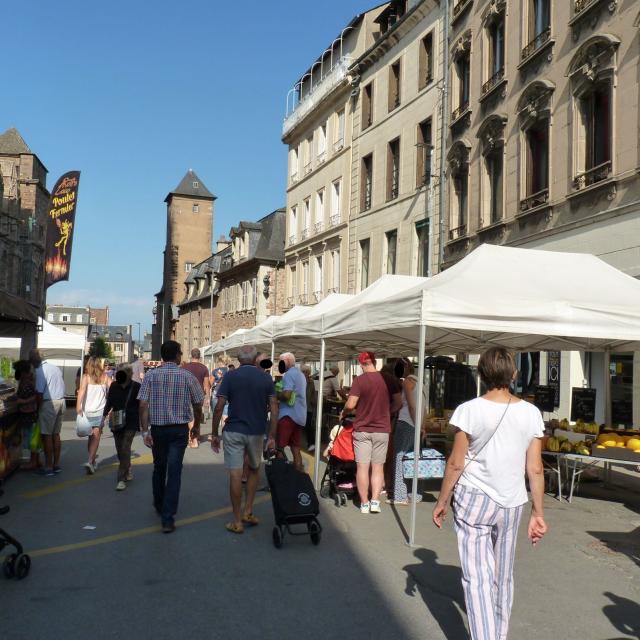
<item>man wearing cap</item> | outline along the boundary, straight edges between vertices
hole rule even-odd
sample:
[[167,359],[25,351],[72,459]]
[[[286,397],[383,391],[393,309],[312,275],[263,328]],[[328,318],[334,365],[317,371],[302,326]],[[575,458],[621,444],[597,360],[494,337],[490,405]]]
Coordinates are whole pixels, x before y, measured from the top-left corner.
[[[401,385],[393,383],[376,370],[375,353],[367,351],[359,354],[358,358],[363,374],[354,379],[347,401],[343,410],[344,415],[356,409],[356,415],[353,431],[353,441],[357,470],[356,481],[361,504],[360,509],[363,514],[380,513],[380,495],[384,482],[384,465],[386,458],[389,436],[391,429],[391,414],[398,411],[402,405]],[[369,491],[371,487],[371,500],[369,500]]]

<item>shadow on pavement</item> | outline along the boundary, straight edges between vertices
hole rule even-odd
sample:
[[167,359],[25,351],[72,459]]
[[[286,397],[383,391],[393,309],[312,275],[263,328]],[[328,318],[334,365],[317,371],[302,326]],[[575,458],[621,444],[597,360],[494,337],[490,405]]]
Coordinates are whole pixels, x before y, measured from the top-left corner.
[[640,526],[630,532],[587,531],[587,533],[597,539],[600,543],[592,543],[601,549],[594,550],[602,550],[603,546],[606,551],[623,554],[629,557],[636,565],[640,567]]
[[442,565],[437,562],[438,556],[434,551],[427,549],[418,549],[413,553],[420,563],[404,566],[403,570],[407,573],[405,593],[410,596],[415,596],[418,591],[432,615],[439,625],[445,637],[450,640],[461,640],[469,638],[460,610],[465,610],[464,597],[461,581],[461,571],[459,567],[447,565]]
[[618,596],[610,592],[605,592],[604,595],[610,599],[612,603],[603,607],[603,612],[617,630],[624,634],[626,638],[630,637],[640,639],[640,605],[636,602],[629,599]]

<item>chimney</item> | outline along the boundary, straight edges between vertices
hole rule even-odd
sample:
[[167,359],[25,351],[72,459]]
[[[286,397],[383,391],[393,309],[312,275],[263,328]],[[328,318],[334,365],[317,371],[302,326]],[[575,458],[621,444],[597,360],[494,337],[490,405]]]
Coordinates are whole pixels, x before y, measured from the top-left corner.
[[227,239],[226,238],[224,234],[222,234],[216,244],[216,252],[219,252],[231,245],[231,240]]

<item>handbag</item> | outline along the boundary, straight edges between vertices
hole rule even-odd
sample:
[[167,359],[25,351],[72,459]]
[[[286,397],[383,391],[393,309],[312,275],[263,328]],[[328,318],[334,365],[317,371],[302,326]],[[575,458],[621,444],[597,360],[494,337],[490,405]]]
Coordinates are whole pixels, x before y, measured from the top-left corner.
[[126,398],[123,409],[115,410],[111,410],[111,415],[109,419],[110,423],[110,428],[112,432],[119,431],[125,427],[126,423],[126,410],[130,400],[133,389],[133,384],[131,381],[129,391]]
[[29,442],[29,448],[31,452],[36,452],[40,451],[43,447],[41,432],[39,423],[35,423],[31,430]]

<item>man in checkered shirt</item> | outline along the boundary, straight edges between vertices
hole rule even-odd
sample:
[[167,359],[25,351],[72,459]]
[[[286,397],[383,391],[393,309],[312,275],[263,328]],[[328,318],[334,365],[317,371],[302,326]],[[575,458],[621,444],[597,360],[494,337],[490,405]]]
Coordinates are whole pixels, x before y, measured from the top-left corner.
[[162,532],[171,534],[175,529],[174,519],[177,511],[184,453],[188,442],[188,423],[194,420],[194,428],[199,427],[202,415],[203,390],[195,376],[187,370],[180,367],[182,353],[180,344],[174,341],[167,341],[161,345],[161,355],[163,364],[145,375],[138,397],[140,401],[140,419],[145,445],[152,448],[154,464],[153,479],[153,492],[154,506],[162,521]]

